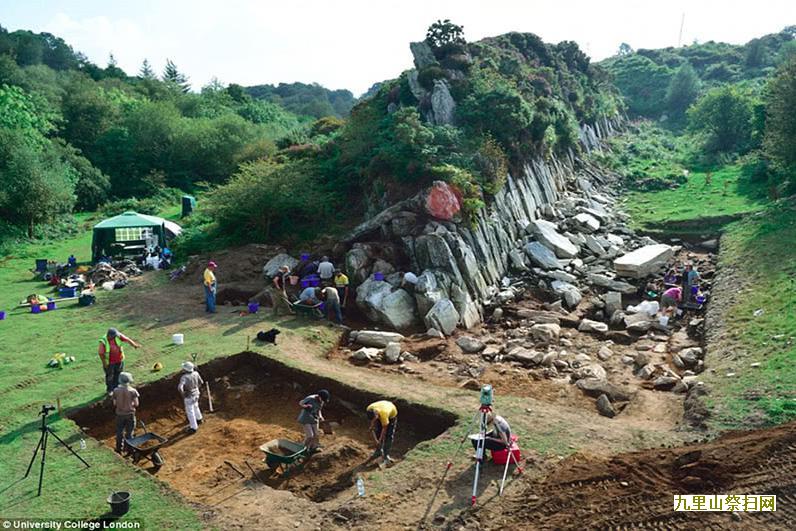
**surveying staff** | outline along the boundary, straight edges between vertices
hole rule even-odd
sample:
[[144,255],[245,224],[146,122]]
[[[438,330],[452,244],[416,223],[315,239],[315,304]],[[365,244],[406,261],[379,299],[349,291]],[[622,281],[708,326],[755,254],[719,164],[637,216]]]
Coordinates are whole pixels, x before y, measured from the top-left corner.
[[203,274],[203,284],[205,293],[206,307],[206,313],[216,313],[216,304],[217,282],[214,272],[218,265],[213,261],[209,261],[207,266]]
[[330,394],[327,390],[323,389],[316,394],[309,395],[300,401],[299,405],[302,409],[297,420],[303,426],[305,434],[304,446],[308,448],[310,452],[316,452],[320,451],[319,436],[319,423],[324,420],[321,410],[325,404],[329,402],[330,398]]
[[366,413],[376,444],[376,449],[370,459],[372,459],[382,455],[384,464],[389,464],[393,462],[389,455],[393,442],[395,431],[397,424],[397,408],[391,401],[383,400],[370,404],[366,409]]
[[135,412],[139,404],[139,394],[137,390],[132,387],[133,379],[132,375],[128,372],[121,372],[119,375],[119,385],[113,390],[112,397],[115,408],[116,418],[116,444],[115,449],[117,453],[121,453],[123,440],[133,437],[136,423]]
[[199,399],[201,386],[204,382],[199,373],[196,371],[193,363],[187,361],[182,364],[182,374],[177,388],[183,399],[186,413],[189,425],[185,432],[192,434],[196,433],[199,424],[203,422],[203,417],[199,407]]
[[100,339],[98,353],[101,360],[105,374],[106,392],[110,394],[116,388],[119,383],[119,376],[124,368],[124,350],[121,342],[130,343],[136,349],[142,346],[135,341],[123,335],[115,328],[109,328],[105,336]]

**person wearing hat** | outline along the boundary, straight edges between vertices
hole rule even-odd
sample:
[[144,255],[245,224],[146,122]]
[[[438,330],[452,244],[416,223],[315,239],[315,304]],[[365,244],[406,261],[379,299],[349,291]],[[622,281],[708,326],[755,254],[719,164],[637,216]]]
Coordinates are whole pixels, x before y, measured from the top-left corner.
[[286,265],[281,265],[278,272],[272,279],[272,286],[268,289],[272,302],[272,308],[273,316],[278,316],[281,309],[287,314],[292,314],[293,312],[288,303],[287,286],[290,273],[290,268]]
[[334,272],[333,283],[335,288],[337,289],[342,308],[345,308],[349,292],[349,281],[348,277],[344,274],[340,268],[336,268]]
[[127,343],[138,349],[141,345],[137,342],[121,334],[116,328],[109,328],[105,336],[100,337],[98,353],[101,360],[105,373],[106,393],[112,393],[119,383],[119,378],[120,374],[124,369],[124,351],[122,343]]
[[393,442],[395,431],[397,424],[397,407],[391,402],[386,400],[382,400],[369,404],[366,409],[366,415],[370,423],[370,429],[376,443],[376,448],[371,458],[372,459],[382,455],[384,464],[391,464],[392,460],[389,455]]
[[186,413],[189,425],[186,431],[190,434],[196,433],[199,424],[203,422],[203,417],[199,407],[199,399],[201,386],[204,382],[199,373],[195,369],[194,364],[188,361],[182,362],[182,374],[177,388],[183,399]]
[[319,436],[319,423],[324,420],[322,413],[322,407],[330,401],[330,395],[329,391],[322,389],[315,394],[309,395],[299,402],[299,406],[302,408],[297,419],[299,423],[303,426],[305,434],[304,445],[312,452],[320,451]]
[[206,313],[216,313],[216,300],[217,284],[216,277],[214,272],[217,267],[217,264],[211,260],[204,271],[203,276],[203,284],[205,293],[206,307]]
[[133,378],[130,372],[121,372],[119,375],[119,384],[112,392],[112,400],[115,407],[116,419],[116,434],[115,451],[121,454],[123,447],[123,441],[133,437],[136,423],[135,412],[139,404],[139,394],[137,390],[132,387]]

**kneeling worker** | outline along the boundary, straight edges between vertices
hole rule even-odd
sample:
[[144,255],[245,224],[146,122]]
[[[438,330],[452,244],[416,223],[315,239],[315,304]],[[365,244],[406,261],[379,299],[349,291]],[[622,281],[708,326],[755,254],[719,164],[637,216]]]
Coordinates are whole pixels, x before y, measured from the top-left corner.
[[[487,428],[490,430],[485,433],[484,448],[493,451],[500,451],[505,450],[510,447],[511,441],[511,429],[509,424],[503,416],[497,415],[493,412],[487,413]],[[478,439],[471,439],[474,448],[477,449]]]
[[372,459],[382,455],[384,464],[389,464],[393,462],[389,455],[393,442],[395,431],[397,424],[397,408],[391,401],[383,400],[370,404],[366,409],[366,413],[376,444],[376,449],[370,459]]
[[187,361],[182,363],[182,369],[183,373],[180,378],[178,386],[178,390],[182,396],[189,425],[186,431],[190,434],[196,433],[198,428],[198,424],[203,422],[203,417],[199,407],[200,387],[204,382],[199,373],[196,371],[193,363]]

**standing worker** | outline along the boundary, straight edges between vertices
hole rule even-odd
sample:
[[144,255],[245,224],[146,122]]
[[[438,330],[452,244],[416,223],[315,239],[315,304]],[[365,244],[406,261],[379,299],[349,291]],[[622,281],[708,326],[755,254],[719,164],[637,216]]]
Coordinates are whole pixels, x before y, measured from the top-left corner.
[[371,403],[366,409],[366,414],[370,424],[370,429],[376,443],[376,449],[370,459],[377,458],[380,454],[383,458],[383,464],[390,464],[394,461],[388,456],[393,443],[395,431],[397,424],[397,408],[391,401],[384,400]]
[[207,266],[203,274],[203,284],[205,293],[206,307],[206,313],[216,313],[216,300],[217,284],[216,277],[214,272],[218,265],[213,261],[209,261]]
[[314,453],[320,451],[319,434],[319,423],[324,420],[322,413],[323,406],[330,401],[330,392],[322,388],[317,394],[309,395],[300,401],[299,405],[302,409],[297,420],[303,426],[305,434],[304,445],[310,452]]
[[336,288],[328,285],[321,290],[322,298],[325,302],[327,317],[330,317],[333,313],[338,324],[342,324],[342,315],[339,294]]
[[336,268],[334,274],[333,281],[334,285],[338,292],[339,298],[341,301],[341,307],[345,308],[347,302],[349,291],[349,281],[348,277],[344,274],[340,268]]
[[286,314],[290,314],[294,313],[288,303],[287,286],[290,269],[288,265],[284,265],[279,268],[278,273],[272,278],[272,285],[268,289],[272,302],[272,308],[273,316],[278,316],[281,308]]
[[136,423],[135,411],[139,404],[139,394],[137,390],[132,387],[133,379],[132,375],[128,372],[121,372],[119,376],[119,385],[113,390],[112,397],[116,415],[116,436],[115,451],[121,454],[123,446],[123,441],[134,436],[135,425]]
[[332,279],[335,269],[333,264],[332,264],[327,256],[323,256],[321,261],[318,265],[318,274],[320,278],[321,284],[324,287],[332,285]]
[[142,346],[132,339],[127,337],[122,334],[115,328],[109,328],[105,336],[100,339],[98,353],[101,360],[105,374],[106,392],[110,395],[119,383],[119,377],[124,368],[124,350],[122,344],[124,342],[130,344],[136,349]]
[[684,268],[682,281],[683,287],[683,298],[684,302],[690,302],[692,298],[692,288],[696,285],[700,277],[699,273],[695,270],[692,263],[688,263]]
[[203,417],[199,407],[199,399],[201,386],[204,382],[199,373],[196,371],[193,363],[187,361],[182,364],[182,374],[177,388],[183,399],[186,413],[189,425],[185,432],[193,435],[198,429],[198,424],[203,423]]

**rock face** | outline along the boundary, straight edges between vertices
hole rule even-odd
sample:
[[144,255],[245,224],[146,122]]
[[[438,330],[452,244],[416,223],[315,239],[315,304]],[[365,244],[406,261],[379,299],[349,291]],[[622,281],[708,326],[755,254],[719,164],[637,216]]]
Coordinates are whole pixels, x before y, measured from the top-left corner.
[[426,199],[426,211],[432,216],[444,220],[452,220],[461,209],[461,195],[452,187],[446,183],[441,181],[435,181],[428,193]]
[[437,64],[437,61],[429,45],[424,41],[410,42],[410,50],[413,56],[414,66],[418,69]]
[[434,328],[449,336],[456,328],[460,317],[453,304],[449,299],[442,299],[437,301],[425,316],[424,321],[429,328]]
[[380,321],[398,330],[404,330],[412,326],[417,320],[417,312],[414,298],[409,293],[402,289],[397,289],[382,298],[380,304],[376,309]]
[[624,255],[614,260],[614,268],[618,275],[633,278],[643,278],[658,271],[673,256],[674,252],[671,246],[663,244],[656,244],[642,247]]
[[545,220],[536,220],[531,223],[531,229],[533,233],[542,244],[554,252],[558,256],[564,258],[574,258],[578,252],[578,248],[567,238],[559,233],[553,223]]
[[431,96],[431,106],[430,121],[436,125],[453,125],[455,121],[455,112],[456,104],[450,93],[447,81],[438,79],[434,81],[434,85]]
[[263,276],[267,278],[272,278],[277,275],[281,266],[286,265],[292,270],[299,262],[298,260],[286,254],[282,253],[276,255],[267,262],[263,268]]

